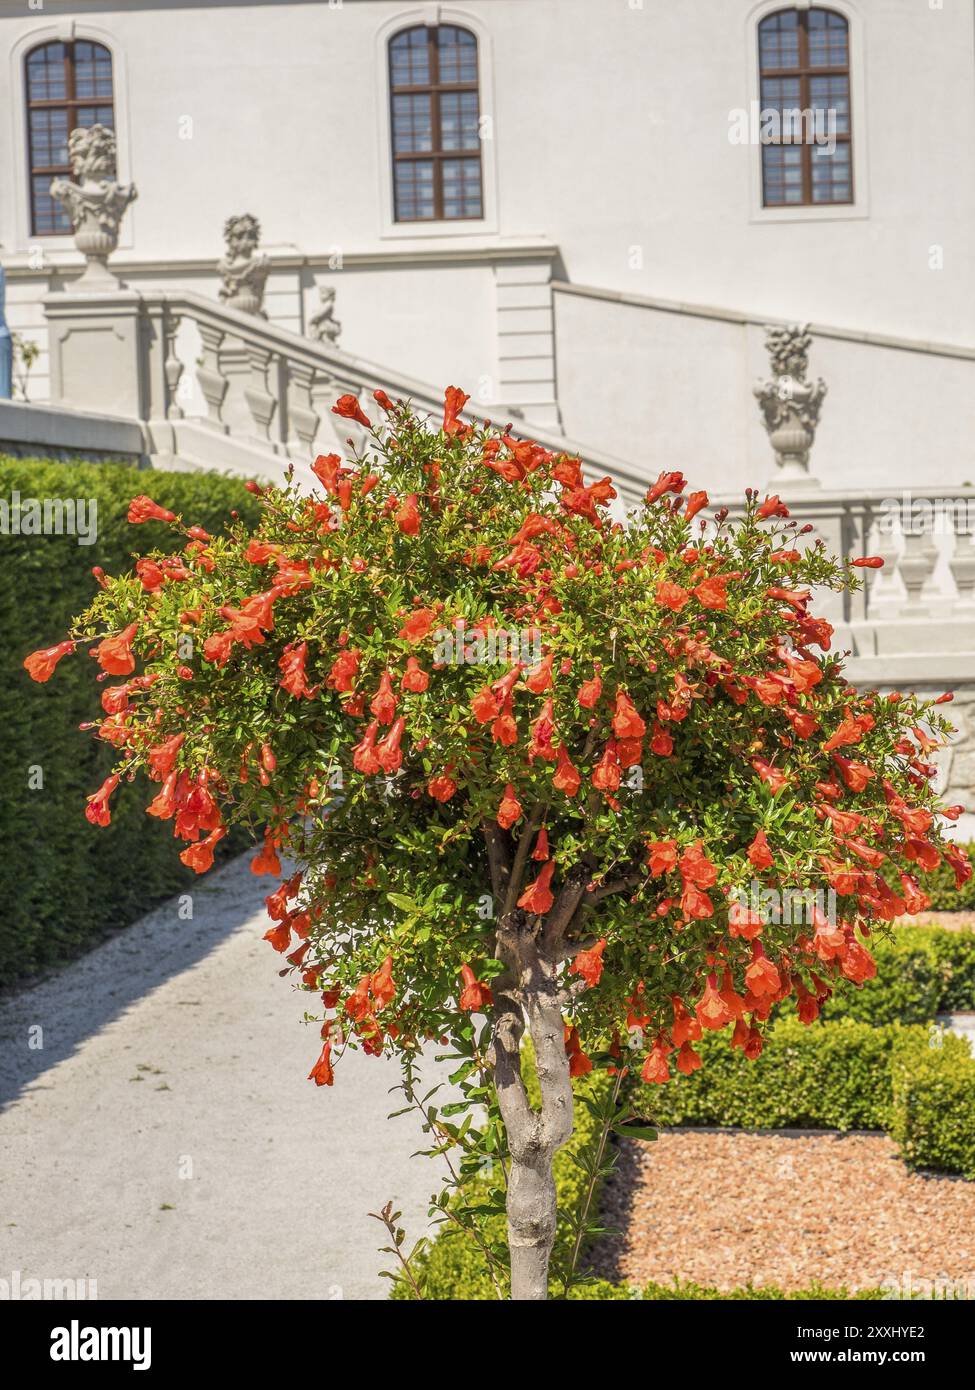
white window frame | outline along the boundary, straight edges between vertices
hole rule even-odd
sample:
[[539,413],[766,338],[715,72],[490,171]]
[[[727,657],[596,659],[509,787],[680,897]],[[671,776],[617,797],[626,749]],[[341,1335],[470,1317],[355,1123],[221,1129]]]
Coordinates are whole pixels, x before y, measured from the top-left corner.
[[[117,180],[122,183],[131,181],[128,94],[123,51],[114,34],[86,21],[65,19],[27,31],[12,46],[10,57],[10,89],[12,96],[12,169],[14,186],[11,207],[13,222],[5,237],[18,253],[29,254],[34,247],[45,252],[74,251],[74,239],[71,233],[37,236],[31,230],[29,185],[30,175],[26,113],[25,58],[33,48],[52,41],[73,42],[89,40],[108,48],[112,58],[113,102],[117,151]],[[131,206],[120,225],[119,249],[131,249],[134,244],[135,220]]]
[[[477,16],[449,4],[430,3],[395,15],[380,26],[376,33],[377,109],[380,239],[424,241],[478,237],[498,234],[497,162],[496,158],[497,128],[492,49],[489,32]],[[400,31],[417,25],[434,26],[452,24],[471,31],[477,39],[480,119],[488,118],[491,136],[481,140],[482,217],[477,219],[396,222],[393,197],[391,107],[388,46],[389,40]]]
[[850,96],[853,155],[853,202],[849,204],[827,204],[819,206],[767,207],[763,204],[762,158],[760,145],[750,147],[750,221],[760,223],[851,220],[863,219],[869,217],[869,170],[868,166],[864,26],[858,11],[846,0],[763,0],[750,11],[746,21],[745,34],[749,101],[758,103],[761,110],[758,30],[761,20],[776,12],[787,9],[807,10],[814,7],[831,8],[847,20],[850,52]]

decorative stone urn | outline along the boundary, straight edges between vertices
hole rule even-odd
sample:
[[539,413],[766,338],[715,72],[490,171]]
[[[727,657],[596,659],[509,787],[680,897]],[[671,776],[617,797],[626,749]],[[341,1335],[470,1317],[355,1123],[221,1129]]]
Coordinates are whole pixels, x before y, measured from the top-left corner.
[[336,345],[341,331],[341,323],[334,318],[336,293],[334,287],[323,285],[318,286],[320,307],[317,313],[310,318],[308,328],[309,336],[320,342]]
[[64,206],[73,228],[76,246],[86,257],[86,270],[71,289],[78,290],[118,288],[118,278],[108,269],[107,260],[117,247],[120,222],[127,208],[138,196],[133,184],[119,184],[114,178],[116,159],[116,143],[113,131],[100,124],[73,129],[68,140],[68,149],[74,180],[55,178],[50,185],[50,196]]
[[772,379],[757,382],[753,389],[762,411],[765,426],[778,463],[780,480],[814,485],[816,480],[809,477],[809,453],[814,440],[822,402],[827,390],[822,378],[813,383],[806,379],[811,338],[806,324],[780,327],[766,327],[765,336],[773,374]]
[[265,286],[271,263],[266,254],[257,250],[260,239],[260,223],[250,213],[228,218],[223,229],[227,250],[217,267],[223,282],[219,290],[219,297],[229,308],[266,318],[263,306]]

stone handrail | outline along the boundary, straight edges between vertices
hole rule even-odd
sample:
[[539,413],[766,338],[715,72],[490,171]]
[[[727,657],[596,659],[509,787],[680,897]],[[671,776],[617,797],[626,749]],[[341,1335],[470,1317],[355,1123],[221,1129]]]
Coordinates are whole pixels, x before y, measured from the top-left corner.
[[[182,321],[191,320],[199,334],[202,356],[195,373],[206,404],[205,425],[222,435],[241,430],[241,419],[231,420],[228,398],[238,375],[246,378],[242,393],[247,410],[242,433],[257,447],[294,460],[310,461],[329,405],[318,404],[315,394],[352,394],[360,398],[367,414],[375,388],[409,399],[421,409],[437,416],[443,412],[443,390],[357,357],[327,342],[309,339],[258,317],[184,291],[140,292],[139,296],[150,330],[146,337],[146,420],[176,422],[186,419],[179,389],[186,366],[177,353],[176,339]],[[502,405],[469,406],[464,418],[482,418],[486,414],[511,424],[514,435],[533,438],[548,449],[580,456],[588,473],[613,476],[625,501],[635,501],[647,485],[630,464],[518,418],[518,412]],[[227,358],[235,359],[235,371],[227,370]]]

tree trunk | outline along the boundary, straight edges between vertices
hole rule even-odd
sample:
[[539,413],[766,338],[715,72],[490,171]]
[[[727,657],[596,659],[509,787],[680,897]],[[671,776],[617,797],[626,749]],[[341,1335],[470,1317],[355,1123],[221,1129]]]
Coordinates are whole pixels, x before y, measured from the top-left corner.
[[[570,1138],[573,1127],[572,1088],[554,962],[543,954],[535,937],[520,932],[516,949],[496,987],[496,1017],[494,1035],[495,1079],[511,1157],[507,1201],[512,1300],[545,1300],[548,1295],[548,1267],[556,1231],[557,1207],[552,1165],[555,1152]],[[529,1103],[521,1071],[520,1043],[526,1022],[532,1039],[541,1094],[541,1110],[536,1112]]]
[[552,1173],[552,1155],[540,1151],[534,1163],[513,1160],[510,1168],[507,1201],[507,1223],[511,1273],[511,1299],[515,1301],[548,1299],[548,1268],[556,1230],[557,1208],[555,1183]]

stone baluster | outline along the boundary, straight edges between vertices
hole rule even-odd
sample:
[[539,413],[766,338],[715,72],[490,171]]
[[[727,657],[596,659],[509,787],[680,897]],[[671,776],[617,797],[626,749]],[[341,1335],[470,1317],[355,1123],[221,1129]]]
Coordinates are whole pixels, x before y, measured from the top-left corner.
[[163,367],[166,389],[166,416],[170,421],[184,418],[184,412],[179,402],[179,389],[184,370],[184,366],[176,351],[176,339],[182,316],[166,305],[163,311],[164,358]]
[[315,367],[291,363],[290,368],[289,397],[288,395],[290,433],[288,443],[288,452],[291,457],[307,461],[313,454],[315,438],[321,417],[314,406],[313,396],[316,374]]
[[228,427],[223,420],[222,410],[230,381],[221,368],[220,350],[226,336],[225,330],[200,322],[199,329],[203,351],[203,360],[197,371],[197,378],[206,401],[208,412],[206,424],[223,434],[228,433]]
[[[957,590],[957,604],[969,608],[975,601],[975,523],[966,516],[956,514],[953,519],[954,525],[954,549],[949,565]],[[966,503],[966,513],[971,504]]]
[[926,516],[911,519],[904,527],[904,547],[898,563],[898,571],[904,583],[908,599],[901,610],[902,617],[929,618],[930,612],[921,599],[925,584],[933,573],[939,555],[933,540],[931,518]]
[[245,353],[250,369],[249,383],[243,393],[253,422],[255,438],[262,444],[275,444],[271,430],[278,405],[276,394],[269,389],[268,375],[274,355],[271,350],[254,343],[245,343]]

